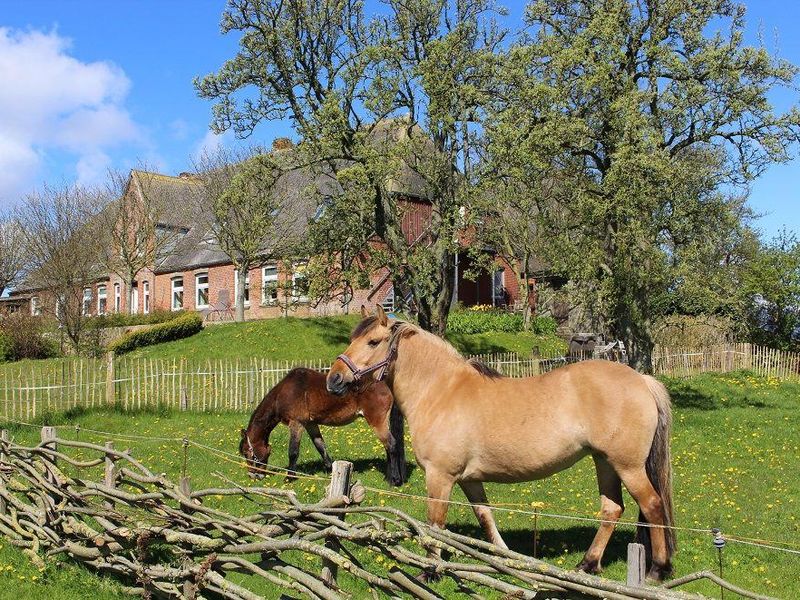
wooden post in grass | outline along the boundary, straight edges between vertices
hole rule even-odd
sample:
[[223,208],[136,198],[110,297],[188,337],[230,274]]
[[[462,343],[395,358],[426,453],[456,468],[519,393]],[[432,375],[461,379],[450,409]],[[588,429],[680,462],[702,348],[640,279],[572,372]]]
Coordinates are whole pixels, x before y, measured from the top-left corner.
[[[1,493],[0,495],[0,515],[6,515],[8,511],[7,510],[7,505],[5,499]],[[0,442],[5,443],[9,441],[9,436],[7,430],[4,429],[0,431]],[[5,461],[5,454],[2,450],[2,444],[0,444],[0,465]],[[5,486],[4,479],[0,478],[0,491],[5,491]]]
[[[336,498],[348,495],[350,487],[350,481],[353,469],[353,463],[346,461],[340,461],[338,460],[333,462],[332,469],[331,482],[327,490],[326,498]],[[326,586],[333,588],[338,588],[336,583],[337,573],[337,568],[336,564],[323,558],[323,565],[321,577]],[[337,539],[331,537],[326,540],[325,545],[337,553],[339,551]]]
[[188,400],[187,391],[185,386],[181,385],[180,390],[180,411],[188,411]]
[[106,380],[106,404],[111,407],[115,402],[115,377],[114,354],[113,352],[108,352],[106,356],[107,363]]
[[[54,427],[50,426],[44,426],[41,430],[41,443],[51,450],[56,451],[57,447],[56,443],[52,441],[56,439],[56,431]],[[51,472],[48,468],[48,480],[52,482],[56,481],[55,473]],[[45,460],[55,466],[56,464],[56,458],[54,457],[47,456]]]
[[645,555],[645,549],[644,545],[636,543],[629,543],[627,549],[627,574],[626,583],[630,586],[640,586],[644,585],[646,576]]
[[[104,485],[110,488],[114,488],[116,484],[116,478],[114,469],[115,465],[114,459],[109,452],[105,454],[104,476]],[[105,445],[106,451],[113,451],[114,447],[113,441],[106,441]],[[108,501],[104,504],[108,509],[113,508],[113,501]]]

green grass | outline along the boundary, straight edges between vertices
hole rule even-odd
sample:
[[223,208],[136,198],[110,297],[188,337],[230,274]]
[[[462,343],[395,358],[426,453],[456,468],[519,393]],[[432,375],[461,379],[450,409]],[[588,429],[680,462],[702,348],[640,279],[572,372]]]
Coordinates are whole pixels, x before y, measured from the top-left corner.
[[5,539],[0,537],[0,600],[39,600],[43,599],[74,600],[83,600],[90,597],[94,600],[110,600],[125,597],[119,583],[107,578],[97,576],[65,559],[47,559],[45,568],[40,570],[18,549],[10,545]]
[[[796,438],[800,422],[800,385],[740,374],[705,375],[686,380],[667,380],[674,400],[673,463],[677,526],[706,529],[717,525],[726,534],[800,545],[800,479],[797,468],[800,461],[800,441]],[[136,413],[94,412],[59,417],[58,422],[125,434],[191,438],[226,451],[236,452],[239,428],[246,423],[247,414]],[[594,517],[598,504],[592,462],[586,459],[570,469],[540,482],[487,486],[491,503],[542,503],[541,512]],[[797,596],[794,582],[800,575],[800,556],[730,542],[724,549],[724,576],[736,585],[783,599]],[[354,461],[358,476],[367,486],[387,490],[382,478],[384,452],[362,419],[349,427],[322,430],[332,456]],[[593,525],[577,521],[540,517],[539,556],[559,566],[572,567],[578,562],[596,532]],[[717,553],[708,535],[681,531],[675,563],[677,576],[703,569],[717,570]],[[215,472],[242,484],[249,482],[240,466],[191,449],[188,457],[194,488],[225,484]],[[166,472],[173,480],[179,477],[182,458],[181,443],[129,441],[117,443],[133,449],[134,453],[156,472]],[[497,512],[499,528],[512,549],[532,553],[532,518],[527,515]],[[624,581],[626,544],[633,539],[632,528],[623,525],[614,535],[605,557],[606,577]],[[271,476],[264,485],[293,488],[303,500],[317,500],[323,493],[324,483],[304,479],[287,485],[280,476]],[[425,502],[370,492],[366,503],[391,505],[424,519]],[[447,525],[457,531],[480,537],[481,533],[469,507],[452,506]],[[323,467],[310,441],[304,437],[299,469],[324,477]],[[281,426],[273,435],[273,465],[286,467],[287,430]],[[51,596],[56,588],[20,580],[15,582],[24,598]],[[425,489],[421,470],[414,468],[403,492],[424,496]],[[227,510],[244,511],[257,509],[247,499],[218,501]],[[719,589],[705,582],[683,588],[716,597]],[[13,433],[19,441],[34,442],[38,431],[19,427]],[[627,494],[625,520],[636,520],[638,510]],[[0,562],[7,563],[12,552],[21,565],[26,559],[7,546],[0,555]],[[106,438],[83,432],[80,439],[101,442]],[[350,582],[348,586],[357,598],[367,591]],[[59,435],[74,437],[76,431],[67,427]],[[452,499],[464,502],[463,493],[455,491]],[[261,591],[272,598],[275,591]],[[54,578],[52,586],[62,585]]]
[[[297,361],[320,359],[332,360],[348,345],[350,333],[361,317],[356,315],[319,318],[298,318],[292,317],[208,326],[201,332],[189,338],[140,349],[129,353],[133,357],[162,358],[170,359],[183,357],[201,359],[266,358],[277,360]],[[555,336],[539,336],[529,333],[488,332],[479,334],[451,334],[446,337],[465,354],[512,352],[526,356],[530,354],[534,346],[539,346],[543,354],[565,349],[565,344]]]

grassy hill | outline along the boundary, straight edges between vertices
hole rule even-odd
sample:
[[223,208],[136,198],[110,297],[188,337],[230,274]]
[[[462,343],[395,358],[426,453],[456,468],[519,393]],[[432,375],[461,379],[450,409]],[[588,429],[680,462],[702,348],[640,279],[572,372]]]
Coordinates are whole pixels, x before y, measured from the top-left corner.
[[[351,331],[360,318],[357,314],[319,318],[299,318],[291,317],[207,326],[203,331],[189,338],[140,349],[130,353],[130,357],[163,358],[223,359],[244,358],[264,358],[293,361],[320,359],[332,360],[348,345]],[[529,355],[535,345],[544,353],[555,352],[565,349],[564,341],[555,336],[543,336],[526,333],[489,332],[478,334],[452,334],[447,337],[464,354],[507,352]]]

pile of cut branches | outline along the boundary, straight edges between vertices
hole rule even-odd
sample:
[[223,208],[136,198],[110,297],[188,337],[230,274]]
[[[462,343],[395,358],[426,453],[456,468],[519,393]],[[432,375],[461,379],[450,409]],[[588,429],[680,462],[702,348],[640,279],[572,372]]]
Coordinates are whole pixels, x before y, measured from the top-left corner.
[[[652,587],[631,587],[613,581],[561,569],[538,560],[469,537],[431,527],[394,508],[361,506],[366,491],[356,482],[346,494],[311,504],[300,503],[292,491],[257,487],[228,487],[190,491],[184,480],[179,485],[151,471],[128,452],[115,450],[110,442],[104,446],[54,438],[32,448],[0,441],[0,533],[26,552],[33,561],[43,565],[43,557],[64,553],[97,572],[113,574],[126,583],[128,592],[146,597],[178,598],[219,597],[233,600],[261,598],[260,591],[275,587],[316,599],[333,600],[349,596],[345,589],[370,589],[373,597],[441,598],[444,584],[474,598],[486,597],[533,598],[542,590],[571,597],[634,598],[646,599],[691,598],[688,594]],[[258,511],[242,517],[212,505],[229,496],[249,497]],[[442,582],[422,584],[414,576],[424,570]],[[339,574],[337,579],[324,576],[325,568]],[[383,555],[382,560],[365,560],[370,553]],[[66,447],[81,455],[80,459],[66,454]],[[102,483],[90,478],[96,473],[102,476]]]

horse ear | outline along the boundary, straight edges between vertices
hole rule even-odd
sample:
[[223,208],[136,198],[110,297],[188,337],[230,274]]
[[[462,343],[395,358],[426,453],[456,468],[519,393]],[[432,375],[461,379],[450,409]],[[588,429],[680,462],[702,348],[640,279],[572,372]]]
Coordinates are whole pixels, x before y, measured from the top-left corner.
[[388,323],[388,319],[386,315],[384,310],[381,305],[376,305],[376,316],[378,321],[381,326],[386,326]]
[[369,316],[368,313],[366,306],[362,304],[361,307],[361,315],[364,319],[368,317]]
[[246,429],[242,428],[240,431],[241,436],[243,439],[247,436],[247,432]]

